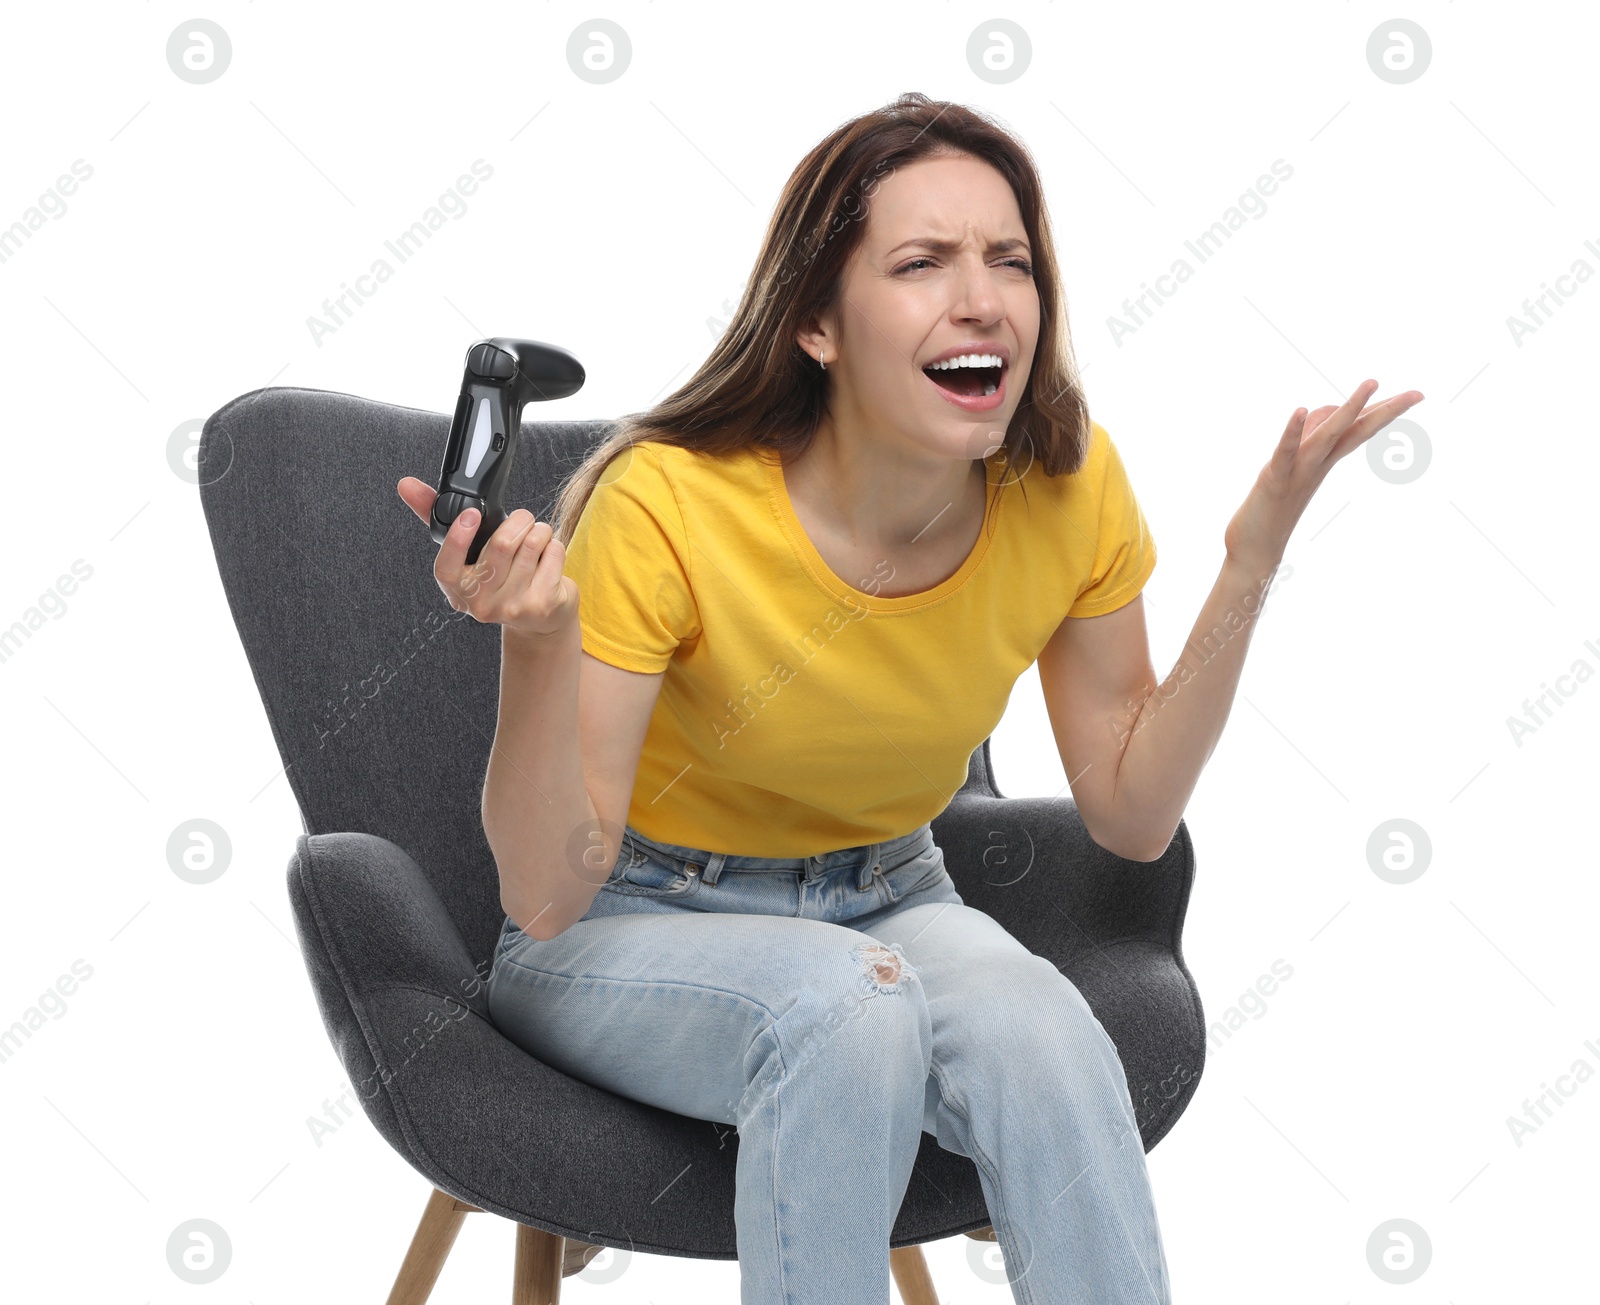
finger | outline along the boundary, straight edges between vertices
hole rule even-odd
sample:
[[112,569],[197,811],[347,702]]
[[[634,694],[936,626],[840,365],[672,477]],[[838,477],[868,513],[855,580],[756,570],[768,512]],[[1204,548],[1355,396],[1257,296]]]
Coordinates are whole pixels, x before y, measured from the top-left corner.
[[398,484],[397,491],[402,499],[425,524],[429,523],[432,505],[437,497],[437,491],[430,485],[414,477],[403,477]]
[[512,511],[486,544],[479,555],[478,565],[485,581],[495,577],[496,584],[510,571],[512,561],[526,536],[536,523],[533,513],[521,508]]
[[1290,418],[1272,455],[1272,462],[1278,465],[1280,469],[1286,469],[1293,461],[1301,445],[1302,433],[1307,423],[1308,415],[1305,409],[1297,408]]
[[476,563],[465,572],[460,581],[464,593],[471,598],[480,593],[499,594],[507,591],[507,578],[513,558],[522,541],[535,523],[533,514],[524,509],[516,509],[501,524],[481,550]]
[[1338,441],[1334,454],[1336,458],[1343,457],[1386,426],[1424,397],[1421,392],[1412,390],[1392,397],[1363,411],[1359,418]]
[[451,593],[460,593],[468,549],[476,533],[480,515],[477,509],[469,509],[459,514],[448,530],[435,561],[434,573],[439,584]]
[[1318,451],[1324,455],[1330,452],[1339,437],[1362,412],[1366,401],[1377,388],[1377,381],[1369,379],[1360,383],[1348,398],[1315,428],[1312,438]]
[[556,599],[563,603],[572,602],[577,583],[564,573],[565,548],[556,537],[552,537],[541,555],[533,583],[553,585]]
[[553,534],[541,554],[536,571],[531,582],[536,586],[544,585],[553,586],[556,599],[564,603],[572,600],[576,587],[575,581],[564,573],[566,553],[565,546]]
[[1377,386],[1376,380],[1367,380],[1358,385],[1347,400],[1332,411],[1328,417],[1316,425],[1304,441],[1310,459],[1319,467],[1330,467],[1341,457],[1342,439],[1364,410],[1363,406]]
[[[548,523],[535,522],[522,537],[520,545],[507,570],[506,583],[508,593],[515,595],[523,592],[533,585],[538,577],[542,560],[550,555],[554,541],[553,527]],[[541,525],[546,526],[544,530],[537,529]]]
[[1348,398],[1339,407],[1337,411],[1338,415],[1354,415],[1361,411],[1366,401],[1377,389],[1378,383],[1375,379],[1368,379],[1360,383]]
[[1305,423],[1308,431],[1314,429],[1328,418],[1336,409],[1337,405],[1325,405],[1312,411],[1308,416]]

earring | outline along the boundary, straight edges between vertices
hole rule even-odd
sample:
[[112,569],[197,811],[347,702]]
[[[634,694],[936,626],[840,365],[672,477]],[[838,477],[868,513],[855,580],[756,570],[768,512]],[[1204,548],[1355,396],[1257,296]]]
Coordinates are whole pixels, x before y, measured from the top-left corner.
[[823,370],[825,370],[825,350],[819,350],[819,356],[818,360],[821,365]]

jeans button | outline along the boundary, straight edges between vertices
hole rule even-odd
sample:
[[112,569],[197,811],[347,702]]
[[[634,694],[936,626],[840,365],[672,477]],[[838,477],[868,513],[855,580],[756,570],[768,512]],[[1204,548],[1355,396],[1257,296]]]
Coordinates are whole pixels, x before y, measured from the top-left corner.
[[693,864],[687,864],[685,867],[685,871],[688,875],[693,876],[699,874],[700,866]]

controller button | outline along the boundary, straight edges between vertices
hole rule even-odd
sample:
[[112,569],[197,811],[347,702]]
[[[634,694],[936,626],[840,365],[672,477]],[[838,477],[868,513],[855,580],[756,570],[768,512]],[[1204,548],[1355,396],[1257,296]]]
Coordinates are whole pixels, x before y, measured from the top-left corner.
[[440,522],[447,524],[453,523],[462,512],[470,507],[482,507],[478,497],[451,491],[438,495],[435,506],[435,512]]
[[468,359],[468,368],[478,376],[499,380],[509,379],[515,373],[516,367],[514,358],[507,352],[487,343],[480,343],[470,351]]

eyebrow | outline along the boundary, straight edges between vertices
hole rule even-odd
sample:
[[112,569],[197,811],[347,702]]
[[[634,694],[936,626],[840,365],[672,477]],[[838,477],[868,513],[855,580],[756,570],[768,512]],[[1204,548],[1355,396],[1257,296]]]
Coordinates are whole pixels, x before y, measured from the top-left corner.
[[[911,246],[920,246],[941,254],[948,254],[960,248],[963,242],[959,240],[940,239],[929,236],[924,236],[905,241],[888,251],[885,256],[890,258],[899,251]],[[1027,242],[1021,239],[1011,238],[990,243],[988,252],[997,253],[1020,249],[1024,251],[1028,249]]]

